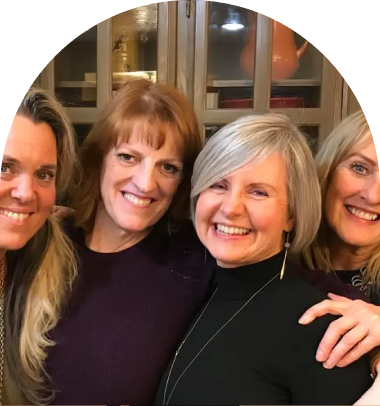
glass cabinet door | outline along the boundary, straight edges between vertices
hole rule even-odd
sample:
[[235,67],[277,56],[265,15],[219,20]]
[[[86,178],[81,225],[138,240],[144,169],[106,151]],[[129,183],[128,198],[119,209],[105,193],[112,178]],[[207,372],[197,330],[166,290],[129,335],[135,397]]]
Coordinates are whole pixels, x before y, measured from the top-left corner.
[[246,48],[252,46],[252,52],[255,52],[255,43],[251,41],[256,35],[256,25],[257,13],[232,5],[210,1],[207,14],[207,61],[207,80],[206,109],[225,108],[253,108],[253,78],[255,70],[254,63],[244,70],[241,65],[242,59],[244,62],[244,53]]
[[276,21],[273,21],[271,71],[271,92],[270,107],[275,109],[294,108],[320,108],[321,83],[323,56],[313,45],[309,43],[302,37],[284,25]]
[[117,15],[112,18],[112,92],[117,91],[117,89],[127,81],[133,78],[146,78],[154,82],[157,80],[158,52],[158,4],[150,4],[152,5],[143,6],[127,11]]
[[64,48],[54,59],[54,86],[55,94],[65,107],[76,108],[89,108],[97,106],[97,25],[90,29],[79,36]]

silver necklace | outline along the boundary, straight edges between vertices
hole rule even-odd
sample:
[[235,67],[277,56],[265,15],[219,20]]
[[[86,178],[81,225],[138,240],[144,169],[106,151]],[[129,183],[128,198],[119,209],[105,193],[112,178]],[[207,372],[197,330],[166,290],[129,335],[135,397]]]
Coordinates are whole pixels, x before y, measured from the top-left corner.
[[217,287],[201,313],[192,327],[180,344],[176,352],[168,374],[167,380],[166,380],[163,398],[163,405],[168,405],[171,398],[176,387],[180,380],[189,368],[198,357],[212,340],[243,310],[251,301],[257,295],[266,287],[280,275],[280,273],[278,273],[248,299],[243,306],[242,306],[213,334],[192,359],[180,375],[176,381],[166,401],[166,395],[172,371],[174,367],[176,361],[181,349],[188,338],[200,320],[213,299],[219,287]]
[[2,395],[3,383],[4,361],[4,341],[5,337],[4,324],[4,290],[5,268],[5,262],[3,258],[0,262],[0,405],[2,405]]
[[371,282],[363,283],[363,279],[367,270],[366,265],[363,265],[360,269],[359,271],[360,275],[354,275],[351,280],[352,287],[353,286],[358,288],[368,297],[370,297],[370,288]]

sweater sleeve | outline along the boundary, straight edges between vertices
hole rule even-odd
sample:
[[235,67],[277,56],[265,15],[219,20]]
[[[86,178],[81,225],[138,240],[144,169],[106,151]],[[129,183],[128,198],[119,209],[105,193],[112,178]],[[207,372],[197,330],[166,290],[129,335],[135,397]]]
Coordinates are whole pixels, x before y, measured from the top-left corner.
[[298,325],[293,344],[287,354],[289,358],[283,368],[283,373],[292,397],[292,404],[342,404],[351,405],[355,403],[372,384],[372,379],[370,375],[369,364],[367,357],[363,357],[357,361],[346,367],[329,369],[324,368],[322,364],[315,359],[316,350],[320,341],[328,326],[337,317],[329,316],[325,316],[316,320],[311,324],[307,326]]

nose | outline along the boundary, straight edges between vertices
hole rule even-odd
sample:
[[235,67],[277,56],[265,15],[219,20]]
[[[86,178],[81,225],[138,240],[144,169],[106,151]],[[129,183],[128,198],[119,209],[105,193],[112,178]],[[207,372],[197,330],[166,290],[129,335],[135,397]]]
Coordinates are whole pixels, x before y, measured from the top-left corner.
[[362,189],[362,193],[361,194],[362,198],[366,200],[368,203],[373,205],[380,204],[380,181],[378,177],[372,179],[370,184],[368,184]]
[[11,190],[11,197],[18,200],[22,203],[27,203],[35,199],[35,191],[34,186],[33,177],[26,174],[21,176],[14,180],[14,185]]
[[244,200],[242,196],[241,196],[237,193],[229,192],[231,193],[228,193],[223,196],[223,200],[221,206],[221,211],[226,218],[231,219],[241,215],[244,213]]
[[147,163],[139,165],[136,169],[133,179],[134,184],[140,191],[144,193],[148,193],[155,189],[156,185],[155,172],[155,168],[153,164]]

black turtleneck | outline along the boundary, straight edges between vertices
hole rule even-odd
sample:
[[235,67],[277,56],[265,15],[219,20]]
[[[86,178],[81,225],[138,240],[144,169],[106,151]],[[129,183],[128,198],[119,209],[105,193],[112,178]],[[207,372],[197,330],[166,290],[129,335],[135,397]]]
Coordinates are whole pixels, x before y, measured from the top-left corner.
[[[177,383],[168,404],[173,405],[307,404],[352,404],[372,385],[367,359],[363,358],[347,367],[328,370],[315,360],[317,347],[328,326],[336,318],[330,315],[319,318],[309,325],[303,326],[298,323],[300,316],[311,306],[326,298],[320,291],[296,276],[300,272],[288,264],[285,271],[285,277],[281,280],[276,275],[280,272],[284,254],[280,253],[271,258],[255,264],[233,269],[216,268],[217,290],[208,307],[181,349],[168,380],[169,366],[161,382],[156,398],[156,404],[162,405],[166,383],[166,404],[173,387]],[[273,281],[266,287],[220,332],[210,342],[192,363],[193,358],[218,329],[246,303],[248,299],[274,277]]]

